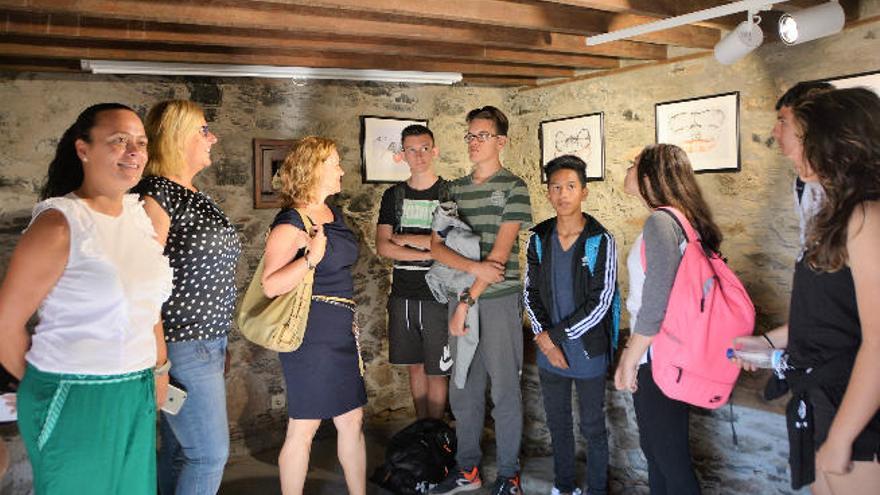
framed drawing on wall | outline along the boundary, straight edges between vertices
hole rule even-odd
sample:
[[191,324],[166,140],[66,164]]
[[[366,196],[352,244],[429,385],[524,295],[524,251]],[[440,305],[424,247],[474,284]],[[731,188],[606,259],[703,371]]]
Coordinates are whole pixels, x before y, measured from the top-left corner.
[[841,89],[856,87],[864,87],[871,90],[880,95],[880,71],[870,72],[843,76],[827,79],[826,82],[833,84],[836,88]]
[[563,118],[540,122],[539,130],[539,139],[541,151],[541,171],[542,183],[546,183],[548,178],[544,174],[543,169],[546,164],[556,157],[564,155],[575,155],[582,159],[587,165],[587,180],[604,180],[604,114],[600,112],[591,114]]
[[282,206],[281,198],[272,186],[272,180],[275,174],[281,166],[295,140],[259,139],[254,138],[254,209],[278,208]]
[[655,105],[656,142],[674,144],[685,150],[695,172],[740,171],[739,105],[739,92],[732,92],[723,94],[659,103]]
[[427,126],[429,120],[395,118],[391,117],[361,116],[361,153],[362,163],[361,174],[363,183],[393,183],[406,180],[410,175],[408,166],[402,160],[401,132],[407,126],[417,124]]

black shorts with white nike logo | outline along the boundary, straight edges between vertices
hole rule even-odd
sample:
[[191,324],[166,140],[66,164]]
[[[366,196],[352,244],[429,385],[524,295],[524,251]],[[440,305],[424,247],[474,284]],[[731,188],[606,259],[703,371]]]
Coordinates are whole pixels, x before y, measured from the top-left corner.
[[448,310],[446,305],[432,300],[422,300],[392,297],[388,301],[389,362],[399,365],[424,364],[427,375],[450,375],[453,362],[448,344]]

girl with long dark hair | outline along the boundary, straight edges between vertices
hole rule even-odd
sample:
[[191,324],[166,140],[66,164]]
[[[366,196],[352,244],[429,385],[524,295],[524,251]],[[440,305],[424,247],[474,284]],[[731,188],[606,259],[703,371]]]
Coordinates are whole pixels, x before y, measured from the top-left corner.
[[[688,404],[666,397],[652,378],[650,346],[664,319],[671,289],[682,257],[686,236],[678,222],[667,212],[653,211],[631,249],[627,259],[630,282],[627,304],[632,332],[615,373],[615,384],[618,389],[632,391],[642,449],[648,461],[649,484],[652,495],[676,494],[681,495],[697,494],[701,491],[692,466],[689,447]],[[684,215],[699,235],[705,248],[718,251],[722,236],[701,193],[686,153],[676,145],[658,144],[646,147],[627,171],[624,187],[626,193],[639,197],[647,208],[654,210],[661,206],[673,207]],[[643,245],[646,259],[645,267],[640,263]]]
[[[766,333],[776,347],[787,347],[790,369],[785,374],[793,394],[787,413],[791,452],[792,484],[796,487],[809,484],[816,495],[862,493],[880,486],[880,387],[876,384],[880,373],[880,261],[877,250],[880,245],[880,97],[863,87],[826,92],[799,101],[793,109],[803,167],[797,171],[804,181],[821,183],[826,199],[808,227],[805,253],[796,264],[788,325]],[[735,340],[735,345],[762,345],[763,337],[747,337]]]

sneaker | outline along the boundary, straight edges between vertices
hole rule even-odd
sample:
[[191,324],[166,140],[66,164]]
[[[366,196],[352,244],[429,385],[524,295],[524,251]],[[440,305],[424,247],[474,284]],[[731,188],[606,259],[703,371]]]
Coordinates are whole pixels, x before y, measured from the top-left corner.
[[501,477],[497,478],[490,491],[491,495],[522,495],[523,493],[521,489],[520,478],[518,474],[510,478]]
[[582,491],[580,488],[576,488],[571,492],[570,493],[566,492],[562,492],[557,488],[554,486],[551,492],[551,495],[582,495]]
[[482,485],[477,466],[469,470],[457,469],[452,472],[441,482],[430,490],[428,494],[437,495],[450,495],[463,492],[478,490]]

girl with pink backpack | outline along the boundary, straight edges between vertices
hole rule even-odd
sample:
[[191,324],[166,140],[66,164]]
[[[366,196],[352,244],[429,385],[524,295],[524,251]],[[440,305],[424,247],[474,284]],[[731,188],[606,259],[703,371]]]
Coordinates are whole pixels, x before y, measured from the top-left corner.
[[[627,171],[624,187],[626,193],[639,197],[652,212],[630,251],[627,261],[630,283],[627,305],[632,333],[628,341],[615,374],[615,384],[618,389],[632,391],[639,430],[641,447],[647,459],[651,495],[677,494],[682,495],[700,494],[700,488],[693,469],[689,448],[688,403],[668,397],[655,381],[656,373],[652,373],[653,354],[650,349],[664,322],[671,293],[688,239],[685,228],[676,218],[679,212],[686,220],[687,229],[695,231],[705,248],[713,252],[718,250],[722,236],[696,182],[690,163],[684,151],[675,145],[659,144],[646,147]],[[657,210],[661,207],[671,207],[678,212]]]

